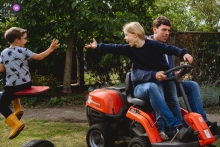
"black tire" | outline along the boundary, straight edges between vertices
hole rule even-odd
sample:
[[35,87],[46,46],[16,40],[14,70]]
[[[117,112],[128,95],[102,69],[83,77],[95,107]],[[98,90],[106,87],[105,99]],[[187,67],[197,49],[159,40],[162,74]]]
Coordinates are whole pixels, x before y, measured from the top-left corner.
[[215,145],[209,144],[211,145],[207,145],[207,147],[218,147]]
[[24,144],[19,147],[55,147],[55,145],[51,142],[47,140],[31,140],[24,143]]
[[90,112],[90,108],[88,107],[86,107],[86,111],[87,121],[90,127],[92,124],[90,116],[92,114]]
[[95,124],[91,126],[87,133],[86,138],[87,146],[90,147],[113,147],[115,142],[114,135],[113,136],[112,130],[108,125],[99,123],[100,124]]
[[152,147],[149,140],[147,136],[140,136],[133,138],[130,142],[128,146],[129,147]]

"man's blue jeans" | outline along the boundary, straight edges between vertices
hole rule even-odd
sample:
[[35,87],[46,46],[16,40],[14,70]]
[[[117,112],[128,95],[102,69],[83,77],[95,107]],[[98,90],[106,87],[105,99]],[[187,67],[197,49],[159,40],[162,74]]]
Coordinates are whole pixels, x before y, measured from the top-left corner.
[[[183,88],[188,98],[189,103],[192,110],[194,112],[198,113],[202,115],[204,120],[207,122],[210,121],[207,118],[207,117],[202,104],[202,101],[200,93],[200,89],[198,83],[193,81],[184,81],[182,82]],[[177,93],[179,97],[183,95],[182,94],[178,85],[177,86]]]
[[[182,121],[182,116],[180,108],[179,99],[177,94],[176,83],[172,80],[168,81],[163,81],[163,89],[166,94],[166,97],[169,102],[169,103],[171,106],[170,108],[173,113],[174,117],[177,118],[181,123]],[[164,124],[161,120],[161,122],[158,122],[158,130],[160,131],[164,131]]]
[[163,89],[163,84],[160,82],[155,81],[155,83],[151,82],[142,83],[137,85],[134,89],[134,97],[136,97],[145,100],[149,100],[152,106],[156,112],[156,116],[161,115],[162,117],[170,128],[170,129],[174,131],[175,126],[179,126],[182,125],[182,121],[181,121],[174,117],[173,113],[172,113],[167,104],[164,98]]

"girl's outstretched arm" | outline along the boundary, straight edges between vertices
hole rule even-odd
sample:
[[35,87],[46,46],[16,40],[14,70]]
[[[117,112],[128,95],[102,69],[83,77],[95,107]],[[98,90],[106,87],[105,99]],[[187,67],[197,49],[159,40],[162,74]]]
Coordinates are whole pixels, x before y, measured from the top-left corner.
[[4,64],[0,64],[0,72],[3,72],[5,69]]
[[93,37],[93,43],[87,44],[85,44],[85,48],[91,48],[96,49],[97,47],[97,43],[95,39]]

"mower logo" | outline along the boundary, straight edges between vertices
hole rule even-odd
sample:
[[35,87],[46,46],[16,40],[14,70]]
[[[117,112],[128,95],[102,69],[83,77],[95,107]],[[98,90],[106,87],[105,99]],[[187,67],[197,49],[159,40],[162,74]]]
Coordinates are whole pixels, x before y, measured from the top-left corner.
[[202,122],[204,122],[204,119],[201,117],[199,117],[199,121]]
[[88,104],[93,104],[97,106],[95,107],[100,107],[100,104],[92,100],[92,96],[89,96],[88,99]]

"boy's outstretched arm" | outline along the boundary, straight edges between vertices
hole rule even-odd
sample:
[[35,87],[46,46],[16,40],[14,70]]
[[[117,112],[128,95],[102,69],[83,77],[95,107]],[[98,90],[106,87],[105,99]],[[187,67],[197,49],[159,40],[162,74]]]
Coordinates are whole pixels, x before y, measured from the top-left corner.
[[45,51],[38,54],[34,54],[31,59],[36,60],[42,60],[55,50],[55,49],[59,47],[60,43],[59,45],[59,40],[55,39],[53,39],[51,44],[49,48]]
[[4,64],[0,64],[0,72],[3,72],[5,69]]

